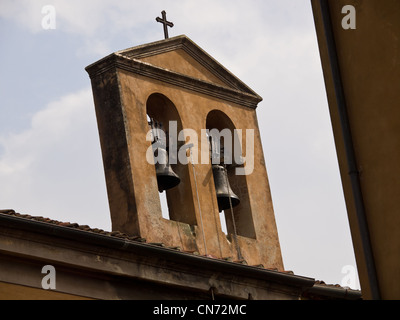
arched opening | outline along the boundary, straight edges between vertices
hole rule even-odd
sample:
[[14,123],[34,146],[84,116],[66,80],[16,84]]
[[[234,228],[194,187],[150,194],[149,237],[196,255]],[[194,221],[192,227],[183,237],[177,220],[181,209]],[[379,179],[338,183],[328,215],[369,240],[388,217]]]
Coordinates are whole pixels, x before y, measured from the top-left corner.
[[[162,209],[162,214],[165,219],[186,223],[190,225],[197,225],[192,194],[191,191],[188,166],[179,163],[177,151],[179,148],[177,144],[178,132],[182,131],[182,123],[178,112],[174,104],[165,96],[158,93],[154,93],[147,99],[146,109],[149,125],[149,129],[152,129],[153,137],[157,140],[157,144],[153,143],[154,156],[156,162],[164,158],[167,160],[155,165],[155,172],[157,177]],[[180,179],[176,185],[176,177]]]
[[235,168],[241,165],[242,146],[242,142],[234,125],[230,118],[224,112],[217,110],[213,110],[207,115],[206,126],[207,132],[210,138],[211,160],[211,168],[213,173],[216,195],[220,213],[222,230],[226,224],[226,231],[228,234],[236,234],[241,236],[255,239],[256,237],[247,185],[247,180],[245,175],[236,175]]

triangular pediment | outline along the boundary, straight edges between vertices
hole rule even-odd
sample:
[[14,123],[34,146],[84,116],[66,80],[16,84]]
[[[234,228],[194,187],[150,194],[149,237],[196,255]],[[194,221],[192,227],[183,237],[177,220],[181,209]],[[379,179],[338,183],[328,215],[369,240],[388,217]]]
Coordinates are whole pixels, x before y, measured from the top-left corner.
[[228,88],[247,94],[258,97],[262,100],[256,93],[213,58],[187,37],[183,35],[176,37],[139,46],[116,52],[120,56],[138,61],[179,74],[192,78],[211,83],[217,86]]
[[139,60],[153,65],[162,68],[182,74],[205,81],[207,81],[218,85],[225,86],[232,88],[232,87],[217,75],[214,74],[200,63],[192,57],[192,56],[182,49],[177,49],[172,51],[171,51],[137,59]]

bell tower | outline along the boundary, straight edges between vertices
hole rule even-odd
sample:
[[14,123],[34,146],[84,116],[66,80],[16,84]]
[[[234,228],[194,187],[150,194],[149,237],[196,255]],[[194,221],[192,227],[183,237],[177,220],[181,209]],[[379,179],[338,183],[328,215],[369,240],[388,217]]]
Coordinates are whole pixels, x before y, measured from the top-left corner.
[[[201,255],[283,270],[283,266],[269,185],[257,121],[256,107],[263,99],[186,36],[179,36],[116,52],[87,67],[91,80],[103,158],[112,225],[113,230],[144,238],[149,243],[162,243],[167,246],[180,248],[186,252],[196,252]],[[165,196],[170,219],[163,217],[160,195]]]

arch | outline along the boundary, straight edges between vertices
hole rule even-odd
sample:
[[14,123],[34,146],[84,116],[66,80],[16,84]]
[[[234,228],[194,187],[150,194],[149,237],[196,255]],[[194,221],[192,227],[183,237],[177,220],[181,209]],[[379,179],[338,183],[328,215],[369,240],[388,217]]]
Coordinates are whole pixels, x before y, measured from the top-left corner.
[[[235,167],[241,163],[237,156],[242,154],[242,142],[239,137],[237,129],[228,115],[219,110],[213,110],[208,113],[206,120],[206,128],[208,131],[215,130],[225,133],[220,135],[222,136],[224,141],[221,141],[221,145],[231,147],[230,156],[227,157],[227,149],[224,150],[224,155],[221,159],[221,163],[228,160],[226,164],[228,175],[229,184],[233,192],[240,198],[240,204],[233,208],[233,213],[234,221],[232,221],[232,213],[230,209],[224,210],[224,213],[226,224],[228,234],[234,234],[235,229],[234,224],[236,228],[237,235],[249,238],[256,238],[255,230],[248,191],[246,175],[236,175]],[[229,136],[232,141],[225,141]],[[226,134],[227,130],[231,135]]]
[[169,162],[172,169],[180,178],[180,183],[175,187],[164,192],[167,194],[160,196],[165,196],[170,220],[176,221],[192,225],[197,225],[193,199],[191,191],[188,166],[182,165],[177,160],[177,149],[178,151],[177,139],[169,137],[177,137],[178,132],[182,131],[182,122],[178,111],[173,102],[167,97],[160,93],[153,93],[148,98],[146,104],[146,112],[148,116],[155,121],[163,124],[162,128],[166,135],[166,146],[169,157]]

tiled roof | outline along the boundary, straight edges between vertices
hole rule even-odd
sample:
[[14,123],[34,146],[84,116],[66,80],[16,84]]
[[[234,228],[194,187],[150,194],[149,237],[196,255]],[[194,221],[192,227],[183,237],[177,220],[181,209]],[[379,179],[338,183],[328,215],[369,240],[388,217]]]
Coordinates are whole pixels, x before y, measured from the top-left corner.
[[[164,248],[182,252],[195,255],[200,255],[200,253],[196,251],[183,251],[181,247],[177,246],[169,247],[162,243],[153,243],[147,242],[147,240],[138,236],[130,236],[124,233],[117,231],[107,231],[97,228],[92,228],[87,225],[81,225],[77,223],[63,222],[40,216],[33,216],[28,214],[24,214],[18,213],[11,209],[7,209],[3,210],[0,210],[0,214],[4,214],[15,217],[23,219],[32,220],[46,223],[68,228],[78,229],[82,231],[99,234],[122,239],[143,243],[145,243],[151,246],[164,247]],[[231,262],[238,263],[244,265],[248,265],[245,260],[235,261],[230,257],[222,259]],[[211,255],[204,256],[213,259],[219,259]],[[293,274],[293,271],[281,271],[288,274]],[[264,265],[252,266],[255,267],[264,268]],[[279,271],[276,269],[267,269],[273,271]]]
[[0,210],[0,214],[5,214],[19,218],[52,224],[63,227],[77,229],[88,232],[105,235],[112,237],[122,238],[128,240],[141,242],[145,242],[147,240],[139,237],[129,236],[125,234],[118,231],[112,231],[114,232],[107,231],[97,228],[92,228],[87,225],[81,225],[77,223],[63,222],[44,217],[40,216],[32,216],[28,214],[24,214],[18,213],[11,209],[4,210]]
[[[179,247],[168,247],[161,243],[148,243],[145,239],[138,236],[130,236],[118,231],[107,231],[97,228],[92,228],[87,225],[81,225],[77,223],[63,222],[40,216],[34,216],[27,214],[18,213],[11,209],[7,209],[3,210],[0,210],[0,214],[11,216],[22,219],[31,220],[48,224],[52,224],[61,227],[76,229],[86,232],[104,235],[107,236],[142,243],[151,246],[164,247],[164,248],[192,255],[200,256],[199,252],[193,251],[184,251]],[[347,288],[342,288],[339,284],[331,285],[326,284],[324,281],[315,281],[315,286],[320,287],[324,287],[328,289],[336,289],[349,290],[356,293],[358,291]],[[262,269],[276,272],[290,275],[294,275],[294,271],[280,271],[276,269],[265,268],[263,265],[251,266]],[[247,265],[246,260],[236,261],[229,257],[221,260],[223,260],[243,265]],[[213,259],[220,259],[211,255],[204,256],[202,257]]]

